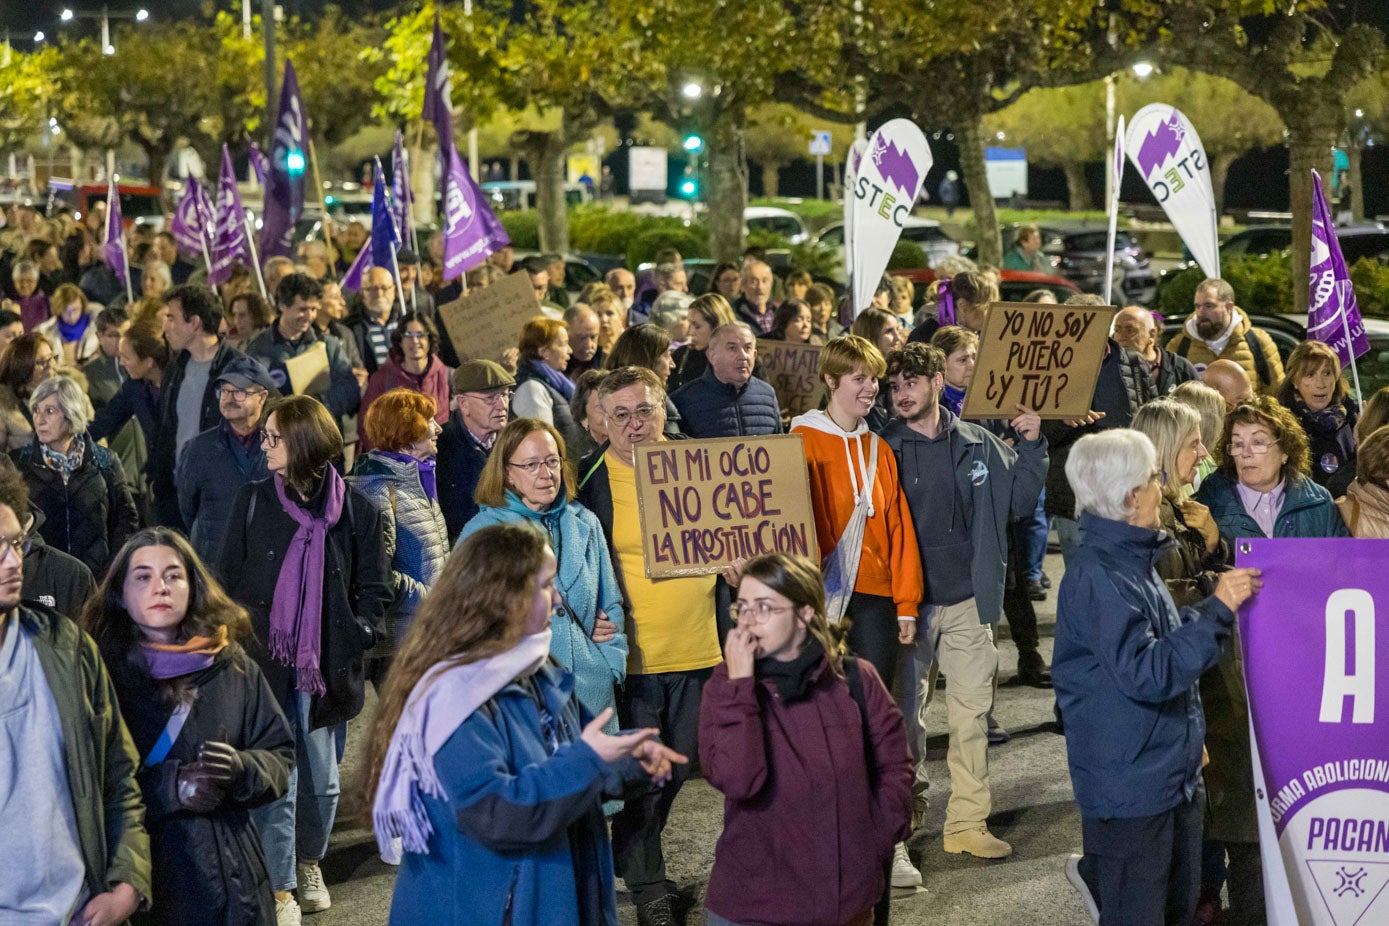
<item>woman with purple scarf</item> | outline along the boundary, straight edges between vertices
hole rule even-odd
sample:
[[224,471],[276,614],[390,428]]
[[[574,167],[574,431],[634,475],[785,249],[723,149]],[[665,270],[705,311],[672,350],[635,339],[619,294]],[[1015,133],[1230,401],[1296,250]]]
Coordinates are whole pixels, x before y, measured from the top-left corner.
[[429,587],[435,582],[449,550],[446,522],[438,502],[436,471],[437,443],[441,429],[436,420],[437,408],[434,398],[407,388],[395,388],[378,397],[365,414],[364,433],[374,449],[357,459],[350,482],[374,502],[384,518],[394,600],[386,618],[387,634],[368,655],[367,676],[379,687],[384,678],[392,656]]
[[328,909],[331,900],[318,863],[326,853],[339,799],[338,755],[348,721],[362,710],[364,695],[364,655],[384,633],[384,614],[392,598],[382,513],[359,489],[348,487],[331,463],[342,449],[342,436],[331,414],[314,398],[294,395],[279,402],[268,415],[261,437],[271,478],[243,486],[233,504],[217,566],[218,575],[231,596],[250,611],[256,643],[247,644],[286,715],[295,738],[297,761],[285,796],[255,813],[275,894],[277,924],[298,924],[302,913]]
[[363,793],[383,855],[399,840],[405,855],[395,884],[390,923],[438,926],[599,926],[617,923],[612,854],[601,802],[632,785],[659,785],[669,778],[672,763],[687,760],[655,740],[650,727],[611,736],[602,732],[612,708],[591,717],[574,695],[572,678],[550,658],[551,619],[562,600],[555,586],[557,563],[541,529],[525,523],[492,525],[476,532],[456,548],[405,638],[384,686],[368,741]]
[[575,391],[575,385],[564,373],[571,354],[566,324],[546,317],[536,317],[524,324],[519,339],[520,362],[516,372],[516,386],[511,409],[513,418],[525,417],[538,419],[554,426],[569,443],[580,438],[581,430],[574,420],[568,404]]
[[153,527],[137,533],[120,549],[98,593],[89,600],[83,617],[111,674],[121,712],[143,761],[138,775],[151,842],[153,889],[150,909],[133,920],[136,924],[215,924],[222,926],[271,923],[275,908],[271,883],[249,811],[284,795],[294,760],[294,741],[285,718],[260,671],[241,645],[252,634],[248,612],[230,600],[180,533]]

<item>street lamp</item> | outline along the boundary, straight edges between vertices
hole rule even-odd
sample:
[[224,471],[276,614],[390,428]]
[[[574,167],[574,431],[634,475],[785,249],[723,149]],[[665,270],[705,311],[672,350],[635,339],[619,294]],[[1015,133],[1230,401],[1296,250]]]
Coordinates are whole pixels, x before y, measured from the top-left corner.
[[142,23],[149,19],[148,9],[140,8],[134,12],[120,11],[110,11],[104,4],[100,10],[83,11],[64,8],[60,13],[60,21],[69,23],[75,19],[95,19],[100,21],[102,50],[104,55],[113,55],[115,50],[110,38],[110,18],[127,19]]
[[703,89],[701,85],[695,81],[689,81],[682,88],[682,94],[686,99],[695,100],[701,97]]
[[34,43],[42,43],[45,39],[45,34],[42,30],[35,32],[34,39]]
[[[1104,77],[1106,97],[1106,138],[1108,145],[1106,159],[1113,150],[1116,129],[1115,74],[1109,74]],[[1139,62],[1132,65],[1130,69],[1134,76],[1141,80],[1148,78],[1156,71],[1155,66],[1148,62]],[[1112,167],[1105,170],[1105,208],[1108,209],[1114,195],[1113,183],[1114,179]]]

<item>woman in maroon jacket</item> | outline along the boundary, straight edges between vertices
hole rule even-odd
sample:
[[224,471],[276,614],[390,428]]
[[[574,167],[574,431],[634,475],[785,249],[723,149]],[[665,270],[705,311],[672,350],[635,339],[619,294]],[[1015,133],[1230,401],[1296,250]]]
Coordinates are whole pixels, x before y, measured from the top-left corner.
[[[706,896],[709,926],[858,926],[869,923],[886,887],[886,872],[895,844],[910,834],[912,772],[902,715],[871,665],[862,659],[844,660],[843,627],[831,627],[825,618],[823,587],[818,567],[808,559],[771,553],[750,560],[743,569],[736,607],[738,626],[727,635],[724,663],[716,667],[704,690],[699,729],[701,766],[708,782],[725,795],[725,819]],[[752,870],[775,871],[776,877],[748,879]]]

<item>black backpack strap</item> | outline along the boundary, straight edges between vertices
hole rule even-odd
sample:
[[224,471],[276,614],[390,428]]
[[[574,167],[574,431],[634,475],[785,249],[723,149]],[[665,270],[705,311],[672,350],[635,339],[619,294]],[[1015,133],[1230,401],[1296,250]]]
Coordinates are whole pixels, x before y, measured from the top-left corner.
[[862,677],[857,660],[851,652],[843,657],[843,666],[850,693],[859,711],[865,760],[870,786],[876,786],[878,773],[876,759],[872,747],[872,741]]
[[1183,331],[1177,340],[1175,348],[1169,348],[1175,354],[1183,359],[1187,359],[1191,349],[1193,340],[1189,334]]
[[1245,333],[1244,340],[1251,352],[1255,368],[1256,376],[1259,382],[1266,386],[1274,385],[1270,379],[1270,370],[1263,346],[1257,337],[1255,329],[1251,326]]

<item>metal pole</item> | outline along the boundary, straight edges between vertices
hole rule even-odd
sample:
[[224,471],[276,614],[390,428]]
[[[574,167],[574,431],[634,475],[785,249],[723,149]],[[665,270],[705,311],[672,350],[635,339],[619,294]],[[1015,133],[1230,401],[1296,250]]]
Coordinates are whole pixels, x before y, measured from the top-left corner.
[[252,24],[251,9],[251,0],[242,0],[242,12],[243,38],[249,41],[251,37],[251,28]]
[[[470,174],[475,182],[482,182],[478,160],[478,135],[475,123],[468,133],[468,166]],[[464,11],[466,16],[472,16],[472,0],[464,0]]]
[[262,20],[264,36],[264,80],[266,91],[266,110],[265,121],[268,150],[273,151],[273,141],[277,108],[276,95],[275,54],[275,37],[274,0],[262,0]]
[[816,179],[817,199],[824,200],[824,156],[817,154],[816,161]]
[[[1116,107],[1114,74],[1109,74],[1104,79],[1106,97],[1105,101],[1106,113],[1106,151],[1113,152],[1115,137],[1115,113]],[[1113,168],[1107,165],[1105,173],[1105,201],[1107,205],[1112,203],[1114,194],[1113,183]]]

